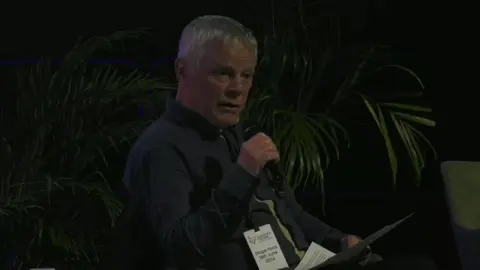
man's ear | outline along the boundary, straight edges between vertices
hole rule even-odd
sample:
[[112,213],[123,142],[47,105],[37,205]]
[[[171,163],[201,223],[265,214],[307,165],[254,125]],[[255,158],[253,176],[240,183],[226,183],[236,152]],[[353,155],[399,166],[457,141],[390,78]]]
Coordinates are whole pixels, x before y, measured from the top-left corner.
[[180,59],[176,59],[175,64],[175,71],[176,77],[178,81],[184,77],[186,68],[185,62],[184,60],[179,58]]

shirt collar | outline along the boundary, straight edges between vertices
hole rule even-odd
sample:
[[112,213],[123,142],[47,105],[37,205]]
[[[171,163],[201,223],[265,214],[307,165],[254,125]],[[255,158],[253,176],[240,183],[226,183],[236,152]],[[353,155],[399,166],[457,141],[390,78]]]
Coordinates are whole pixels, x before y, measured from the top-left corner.
[[174,123],[180,126],[195,130],[197,132],[205,139],[213,140],[218,138],[221,133],[221,129],[213,125],[209,122],[200,114],[192,110],[185,107],[181,102],[174,99],[175,98],[170,98],[167,103],[167,107],[165,112],[163,116],[166,120]]

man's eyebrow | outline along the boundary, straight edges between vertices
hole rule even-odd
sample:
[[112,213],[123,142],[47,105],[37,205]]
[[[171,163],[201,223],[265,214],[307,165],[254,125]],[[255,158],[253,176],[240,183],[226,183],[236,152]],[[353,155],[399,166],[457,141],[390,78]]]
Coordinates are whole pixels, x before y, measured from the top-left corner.
[[[234,70],[236,69],[229,65],[223,64],[217,62],[217,63],[214,64],[213,69],[216,70],[221,70],[236,71]],[[255,71],[255,67],[250,67],[241,71],[243,74],[243,72],[254,73]]]
[[225,69],[234,70],[234,68],[228,65],[222,64],[216,64],[216,69]]

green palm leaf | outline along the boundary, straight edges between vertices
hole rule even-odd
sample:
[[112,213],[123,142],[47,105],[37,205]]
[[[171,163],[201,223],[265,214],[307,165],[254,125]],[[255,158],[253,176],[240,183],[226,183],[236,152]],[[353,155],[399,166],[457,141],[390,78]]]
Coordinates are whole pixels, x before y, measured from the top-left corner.
[[[417,114],[420,113],[430,113],[432,108],[410,104],[391,102],[377,102],[363,94],[359,94],[382,136],[383,137],[389,160],[392,173],[393,182],[395,185],[398,172],[398,158],[394,146],[392,137],[392,133],[398,134],[408,154],[414,173],[414,177],[418,184],[421,178],[421,171],[425,165],[425,150],[420,146],[426,144],[434,154],[436,156],[435,150],[430,142],[419,130],[414,128],[410,123],[414,123],[421,126],[431,127],[435,127],[435,121]],[[424,90],[424,85],[420,78],[411,70],[398,64],[385,65],[375,70],[378,71],[388,68],[394,68],[406,73],[415,79],[419,86]],[[391,126],[384,116],[385,114],[389,115],[391,120]]]
[[[114,174],[115,179],[111,179],[110,160],[114,153],[126,148],[151,121],[138,119],[138,106],[153,99],[161,100],[172,87],[138,70],[126,71],[114,65],[87,65],[88,59],[101,51],[106,52],[122,44],[128,39],[135,39],[144,35],[145,31],[124,31],[105,37],[94,37],[76,44],[60,66],[56,67],[47,59],[31,69],[18,73],[18,88],[11,103],[16,104],[1,113],[10,117],[10,132],[0,142],[3,150],[1,157],[6,169],[1,171],[0,204],[0,225],[5,228],[7,249],[20,245],[27,248],[17,251],[17,267],[39,254],[52,247],[51,252],[64,251],[64,256],[94,263],[98,261],[96,242],[101,239],[102,221],[92,221],[95,216],[108,216],[107,226],[112,226],[122,209],[122,204],[114,197],[110,184],[121,178],[121,173]],[[74,200],[96,201],[102,206],[95,209],[79,209],[75,211],[61,208],[65,203],[57,202],[67,194]],[[90,216],[89,226],[94,228],[90,233],[70,229],[78,225],[77,216]],[[21,233],[27,231],[32,232],[32,236],[25,245]]]
[[[275,32],[266,36],[263,42],[264,51],[260,58],[257,75],[253,92],[245,112],[245,118],[262,125],[272,132],[272,136],[279,148],[288,182],[295,188],[312,181],[320,184],[323,192],[324,172],[329,165],[340,158],[343,146],[349,147],[354,138],[350,138],[345,127],[357,122],[364,122],[364,114],[357,110],[362,107],[354,106],[358,96],[375,126],[382,136],[392,173],[392,182],[396,185],[399,168],[398,152],[404,151],[398,147],[397,137],[400,138],[401,144],[407,153],[415,173],[414,177],[420,180],[420,173],[425,163],[427,147],[433,150],[430,143],[420,130],[421,126],[433,127],[436,123],[427,117],[432,109],[407,102],[404,97],[413,98],[421,96],[421,91],[411,91],[400,93],[386,91],[381,95],[388,97],[375,99],[360,91],[366,79],[377,75],[386,70],[396,70],[413,78],[417,85],[423,90],[424,84],[413,71],[399,64],[383,63],[378,61],[378,55],[389,47],[381,45],[369,46],[358,55],[359,60],[354,69],[346,74],[337,87],[326,87],[324,82],[336,60],[336,48],[326,45],[318,48],[325,48],[322,54],[312,54],[311,42],[303,43],[303,30],[305,26],[298,17],[299,26],[291,25],[283,29],[276,28]],[[320,105],[315,103],[318,99],[328,101]],[[346,110],[349,116],[344,118]]]

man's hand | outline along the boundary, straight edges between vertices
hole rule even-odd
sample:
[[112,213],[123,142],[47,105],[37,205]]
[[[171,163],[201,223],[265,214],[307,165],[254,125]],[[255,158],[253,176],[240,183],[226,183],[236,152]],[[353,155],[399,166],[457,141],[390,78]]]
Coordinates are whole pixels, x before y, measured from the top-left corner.
[[[378,262],[382,260],[382,257],[377,254],[372,253],[370,246],[367,246],[365,250],[359,254],[359,260],[360,258],[359,264],[361,265],[365,265],[371,262]],[[342,250],[344,250],[352,247],[358,244],[358,243],[363,240],[359,237],[354,235],[347,235],[346,237],[342,238],[341,243],[342,241]]]
[[257,176],[266,164],[271,161],[279,161],[279,154],[277,149],[275,145],[271,139],[263,133],[258,133],[243,144],[239,155],[238,164],[241,166],[253,176]]
[[354,235],[347,235],[346,237],[342,238],[342,249],[350,248],[354,246],[359,243],[359,242],[363,240],[359,237]]

